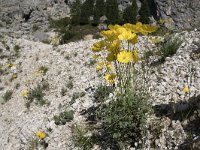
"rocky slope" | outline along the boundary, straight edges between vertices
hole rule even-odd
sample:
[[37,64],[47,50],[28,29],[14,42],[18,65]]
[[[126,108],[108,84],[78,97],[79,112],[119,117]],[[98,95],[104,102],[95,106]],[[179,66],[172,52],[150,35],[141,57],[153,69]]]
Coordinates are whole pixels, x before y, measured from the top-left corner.
[[[0,112],[0,146],[2,150],[25,149],[29,149],[34,142],[35,134],[38,130],[49,134],[46,140],[48,144],[47,150],[54,150],[58,149],[62,150],[79,149],[74,146],[74,140],[72,134],[71,126],[75,124],[85,125],[85,120],[84,116],[80,115],[81,110],[88,108],[94,105],[92,96],[94,91],[101,82],[102,84],[102,79],[97,76],[91,57],[91,52],[90,47],[96,40],[89,40],[76,42],[58,46],[54,46],[28,40],[21,38],[13,38],[5,36],[1,36],[0,44],[1,50],[1,56],[0,65],[2,70],[0,78],[0,93],[1,97]],[[172,102],[177,103],[187,100],[192,96],[196,96],[200,94],[200,59],[193,60],[190,56],[193,52],[199,50],[197,43],[200,41],[200,32],[196,31],[191,32],[183,32],[177,35],[184,40],[181,46],[173,57],[167,58],[166,62],[158,67],[152,69],[148,74],[150,87],[149,91],[152,97],[151,100],[154,105],[168,104]],[[161,117],[161,123],[162,129],[159,137],[156,137],[155,144],[158,149],[177,149],[187,138],[187,134],[185,127],[190,124],[190,120],[182,121],[168,117]],[[49,88],[45,93],[46,105],[42,106],[31,103],[29,111],[25,105],[28,100],[19,95],[25,91],[32,89],[45,80],[49,84]],[[64,125],[56,125],[53,117],[66,110],[71,110],[75,111],[74,120]],[[140,37],[140,42],[137,46],[141,55],[145,47],[145,37]],[[6,102],[2,97],[9,90],[13,91],[11,99]],[[63,87],[72,80],[73,87],[66,90],[65,94],[61,93]],[[82,97],[78,97],[72,102],[74,94],[81,92],[86,93]],[[46,74],[37,71],[42,66],[48,68]],[[190,88],[190,95],[185,94],[182,90],[185,86]],[[20,47],[16,51],[16,44]],[[195,139],[200,138],[194,135]],[[149,46],[154,48],[154,45]]]

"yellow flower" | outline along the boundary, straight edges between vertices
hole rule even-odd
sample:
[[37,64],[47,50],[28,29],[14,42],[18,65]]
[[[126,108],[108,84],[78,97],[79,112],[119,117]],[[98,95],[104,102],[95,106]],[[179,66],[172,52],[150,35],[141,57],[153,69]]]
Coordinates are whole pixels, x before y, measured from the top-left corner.
[[105,41],[102,40],[98,42],[93,44],[92,51],[95,52],[100,52],[103,48],[105,45]]
[[103,30],[105,31],[101,31],[100,34],[102,36],[106,38],[107,40],[112,41],[117,39],[117,37],[114,31],[108,30]]
[[97,67],[96,65],[96,70],[97,72],[103,69],[103,66],[98,65]]
[[122,26],[116,25],[115,26],[114,33],[115,31],[117,35],[118,33],[118,35],[128,31],[130,30],[128,30]]
[[128,23],[127,23],[122,26],[126,28],[126,29],[131,31],[135,33],[139,33],[140,31],[140,27],[141,29],[142,23],[141,22],[137,22],[136,25],[135,25]]
[[112,64],[109,62],[107,62],[106,65],[107,68],[110,72],[112,69]]
[[44,72],[43,70],[38,70],[33,73],[37,76],[42,76]]
[[117,25],[108,25],[108,28],[111,30],[116,30],[120,28],[122,26],[115,24]]
[[152,43],[156,43],[154,44],[160,43],[161,39],[160,41],[160,38],[152,38],[150,39]]
[[40,139],[44,139],[46,137],[46,133],[45,133],[41,131],[40,131],[36,133],[36,136]]
[[104,62],[98,62],[98,66],[97,64],[96,69],[97,72],[103,69]]
[[20,95],[22,97],[24,97],[28,95],[29,91],[27,90],[23,91]]
[[113,41],[105,48],[109,51],[118,51],[120,48],[120,41],[118,40],[114,40],[116,41]]
[[132,31],[127,31],[126,29],[126,31],[122,33],[118,36],[119,40],[130,40],[136,37],[136,34],[131,32]]
[[114,80],[116,76],[116,74],[112,73],[111,74],[107,74],[105,77],[105,80],[110,84],[114,84]]
[[12,64],[7,64],[6,67],[9,68],[13,67],[15,65],[11,63]]
[[14,73],[12,76],[13,79],[16,79],[17,77],[16,73],[15,75]]
[[138,53],[138,51],[137,50],[133,50],[133,58],[135,63],[137,63],[140,59]]
[[150,25],[146,24],[143,24],[141,28],[141,33],[144,35],[148,35],[148,34],[156,31],[157,29],[157,27],[155,26]]
[[104,65],[104,62],[100,62],[102,61],[98,62],[98,65],[102,65],[100,66]]
[[189,89],[190,88],[186,87],[184,88],[183,89],[184,94],[185,93],[189,93]]
[[124,28],[128,30],[132,31],[132,30],[134,27],[134,25],[129,23],[127,23],[123,25]]
[[117,55],[117,60],[122,63],[129,63],[132,59],[132,53],[130,52],[128,52],[124,50],[118,54]]

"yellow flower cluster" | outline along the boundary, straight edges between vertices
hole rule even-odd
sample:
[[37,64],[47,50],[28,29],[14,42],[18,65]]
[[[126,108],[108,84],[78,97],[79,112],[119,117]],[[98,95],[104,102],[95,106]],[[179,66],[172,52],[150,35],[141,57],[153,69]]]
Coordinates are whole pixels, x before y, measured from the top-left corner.
[[184,94],[185,93],[189,93],[189,89],[190,88],[186,87],[184,88],[183,89]]
[[15,64],[9,63],[10,64],[6,64],[5,67],[8,68],[13,68],[11,67],[15,66]]
[[40,131],[36,133],[36,135],[39,139],[43,139],[47,136],[46,135],[44,132]]
[[105,77],[106,81],[107,81],[111,84],[115,83],[114,82],[114,80],[116,76],[116,74],[112,73],[111,74],[107,74]]
[[16,79],[17,77],[16,73],[15,75],[14,73],[12,76],[12,79]]
[[[96,71],[100,71],[103,70],[104,66],[109,73],[105,74],[105,79],[109,82],[107,83],[113,84],[116,76],[116,70],[118,70],[120,65],[121,66],[127,64],[133,64],[137,63],[140,59],[138,52],[135,48],[135,44],[138,43],[138,34],[147,35],[157,30],[157,27],[155,26],[150,25],[146,24],[141,24],[143,23],[139,22],[135,24],[126,23],[128,24],[120,25],[110,25],[108,26],[108,30],[104,30],[100,32],[100,35],[104,37],[104,39],[100,41],[93,44],[92,49],[92,50],[95,54],[93,58],[96,59],[101,59],[97,66],[96,67]],[[115,71],[113,74],[112,68],[112,64],[114,64]],[[103,50],[107,52],[100,53],[98,53],[103,51]],[[127,44],[127,46],[124,45]]]
[[24,90],[20,95],[22,97],[24,97],[28,95],[29,93],[29,91],[28,90]]
[[157,44],[161,42],[161,39],[157,37],[158,38],[152,38],[150,39],[152,43]]
[[34,72],[35,76],[43,76],[44,74],[44,70],[41,70],[39,69]]

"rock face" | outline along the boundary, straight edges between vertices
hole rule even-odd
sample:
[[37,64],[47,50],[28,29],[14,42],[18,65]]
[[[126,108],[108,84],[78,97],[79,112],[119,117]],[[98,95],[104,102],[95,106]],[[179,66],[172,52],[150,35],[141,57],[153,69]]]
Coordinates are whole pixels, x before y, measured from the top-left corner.
[[[44,31],[48,26],[48,22],[49,18],[59,18],[69,16],[70,11],[69,8],[67,1],[61,0],[33,0],[35,1],[29,0],[5,0],[7,1],[1,0],[0,3],[0,26],[3,27],[9,28],[9,32],[17,31],[25,32],[30,30],[34,26],[41,29],[41,27]],[[0,32],[8,32],[5,28],[2,28],[1,30],[0,28]]]
[[198,0],[158,0],[154,0],[157,6],[157,12],[159,16],[163,19],[172,19],[172,23],[170,23],[166,26],[173,28],[185,28],[198,27],[198,26],[200,22],[200,1]]
[[[70,15],[70,9],[71,3],[75,0],[33,0],[35,1],[29,0],[0,0],[0,27],[5,27],[9,28],[9,32],[16,31],[24,31],[22,32],[30,31],[33,25],[43,28],[43,30],[47,29],[48,23],[49,18],[60,18],[65,17]],[[150,7],[151,12],[155,20],[156,19],[171,19],[173,22],[166,24],[167,27],[172,28],[180,29],[181,28],[189,28],[194,27],[198,25],[200,20],[200,5],[200,0],[167,0],[169,1],[164,0],[148,0]],[[126,6],[130,4],[130,0],[118,0],[119,5],[119,9],[123,10]],[[137,0],[138,7],[140,8],[141,2],[143,0]],[[8,32],[8,30],[4,29],[0,29],[0,32]]]

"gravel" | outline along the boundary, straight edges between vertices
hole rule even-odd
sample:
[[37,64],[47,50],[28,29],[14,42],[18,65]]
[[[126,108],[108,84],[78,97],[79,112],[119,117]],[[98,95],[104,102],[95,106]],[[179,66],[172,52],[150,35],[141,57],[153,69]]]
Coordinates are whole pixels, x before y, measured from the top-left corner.
[[[19,38],[18,39],[5,36],[3,40],[10,46],[10,51],[6,50],[4,45],[0,41],[0,46],[5,54],[9,54],[17,43],[20,47],[20,57],[10,61],[15,65],[8,70],[8,74],[0,76],[0,87],[5,87],[0,90],[0,95],[2,95],[8,90],[14,91],[11,99],[7,102],[0,105],[0,146],[2,150],[17,149],[29,149],[31,138],[34,138],[37,131],[44,131],[49,134],[46,140],[49,143],[47,150],[54,150],[58,149],[63,150],[77,149],[73,143],[71,127],[74,123],[81,124],[85,124],[85,118],[79,113],[84,109],[90,108],[93,104],[92,96],[93,90],[85,90],[96,88],[103,81],[97,75],[95,69],[95,65],[88,65],[92,59],[92,53],[90,48],[94,42],[99,41],[94,39],[68,43],[68,44],[57,46],[48,45],[40,42],[35,42]],[[149,91],[152,97],[151,100],[153,106],[164,104],[177,103],[187,101],[190,97],[200,95],[200,59],[192,60],[190,54],[198,48],[194,43],[200,41],[200,32],[194,31],[175,34],[183,39],[183,43],[175,55],[166,59],[166,62],[156,67],[152,67],[147,73],[148,79]],[[162,125],[160,136],[155,139],[155,146],[159,149],[175,149],[186,140],[187,136],[183,123],[178,120],[174,120],[168,117],[163,117],[159,120]],[[29,111],[25,106],[26,99],[19,96],[24,90],[28,90],[35,87],[40,82],[45,79],[49,84],[49,90],[45,92],[45,98],[49,103],[49,105],[39,106],[32,103]],[[55,125],[53,117],[67,109],[76,111],[75,112],[73,121],[60,126]],[[61,96],[61,90],[71,79],[73,83],[73,89],[67,89],[66,95]],[[77,98],[71,106],[70,103],[74,92],[86,92],[86,96]],[[46,75],[38,75],[35,73],[41,65],[48,68]],[[141,43],[136,46],[141,54],[145,48],[141,45],[145,43],[145,37],[140,37]],[[4,66],[8,63],[8,59],[0,59],[0,65]],[[190,94],[186,94],[182,91],[184,87],[189,87]],[[14,72],[17,74],[17,78],[11,81],[9,80]],[[15,88],[17,83],[20,84],[19,88]],[[153,119],[158,119],[159,117],[154,116]],[[52,129],[51,133],[46,129]],[[148,122],[153,122],[150,118]],[[149,137],[153,136],[149,132]],[[0,101],[3,101],[0,96]],[[152,47],[155,45],[148,45]],[[148,140],[146,143],[150,143]],[[138,68],[140,68],[138,63]]]

